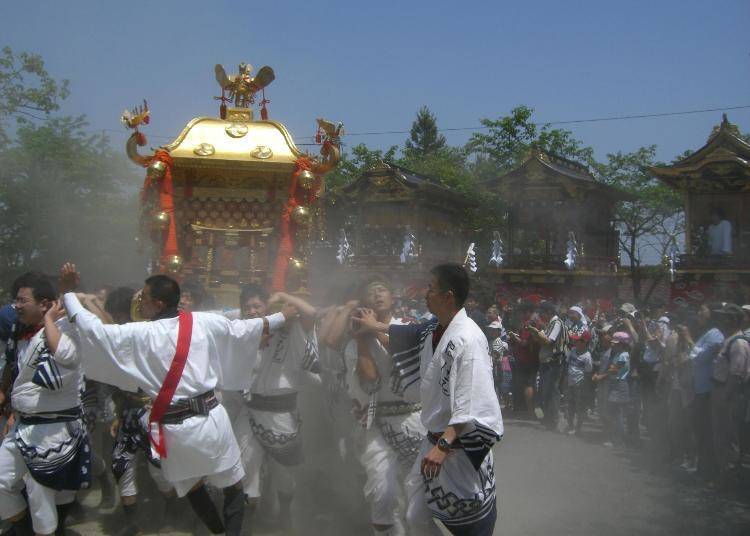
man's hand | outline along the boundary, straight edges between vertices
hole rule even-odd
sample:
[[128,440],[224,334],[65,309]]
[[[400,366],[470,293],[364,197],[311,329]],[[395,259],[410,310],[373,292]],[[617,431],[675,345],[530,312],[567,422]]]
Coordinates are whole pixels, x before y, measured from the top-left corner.
[[299,317],[299,313],[298,308],[288,302],[284,302],[281,308],[281,312],[284,316],[286,321],[288,322],[295,319]]
[[77,270],[75,264],[69,263],[65,263],[61,269],[58,282],[59,292],[62,294],[73,291],[80,285],[80,275]]
[[354,329],[355,335],[367,332],[388,332],[388,325],[378,321],[373,310],[365,308],[355,310],[351,317]]
[[432,479],[437,478],[441,470],[443,464],[448,455],[448,453],[441,451],[436,444],[430,450],[422,460],[421,463],[421,473],[425,478]]
[[65,311],[61,304],[59,300],[54,300],[49,308],[46,312],[44,317],[45,323],[48,322],[54,324],[56,321],[65,316]]
[[15,414],[11,412],[8,416],[4,426],[3,427],[2,433],[3,437],[7,436],[13,426],[14,426],[15,422]]
[[116,440],[119,430],[120,426],[120,420],[119,418],[115,418],[112,422],[110,426],[109,432],[111,437]]

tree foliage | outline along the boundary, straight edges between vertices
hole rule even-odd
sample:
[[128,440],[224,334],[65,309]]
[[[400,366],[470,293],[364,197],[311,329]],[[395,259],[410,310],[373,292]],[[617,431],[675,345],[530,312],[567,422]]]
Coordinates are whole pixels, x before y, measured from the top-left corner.
[[84,118],[52,118],[39,125],[28,123],[17,128],[15,142],[0,152],[0,279],[6,289],[9,281],[19,273],[29,269],[53,270],[69,259],[80,265],[89,282],[108,283],[140,278],[146,263],[136,254],[134,239],[137,229],[137,193],[132,169],[124,158],[111,149],[106,137],[86,135]]
[[39,55],[23,52],[15,54],[11,48],[6,46],[2,50],[0,57],[0,142],[7,143],[8,139],[4,127],[5,121],[9,118],[14,117],[22,122],[27,118],[42,118],[51,112],[59,109],[60,102],[66,98],[69,93],[67,80],[56,81],[45,69],[43,60]]
[[477,157],[476,172],[485,180],[507,172],[521,164],[528,154],[530,148],[533,144],[545,151],[563,157],[587,163],[593,159],[593,149],[585,146],[573,136],[573,132],[563,129],[554,129],[547,125],[538,125],[532,121],[533,109],[525,106],[520,106],[513,109],[510,115],[494,119],[484,119],[480,121],[488,132],[473,133],[467,145],[467,151]]
[[652,145],[630,153],[619,152],[607,155],[607,161],[602,163],[592,163],[596,175],[603,182],[631,194],[633,199],[619,203],[616,212],[616,220],[620,233],[620,247],[625,254],[629,263],[634,295],[640,298],[644,249],[653,237],[662,237],[667,229],[671,229],[671,239],[662,244],[662,254],[667,252],[670,246],[676,246],[676,238],[684,228],[682,214],[682,203],[678,193],[654,177],[649,171],[649,167],[655,165],[656,146]]
[[410,138],[406,141],[404,151],[405,155],[414,158],[427,157],[433,155],[446,147],[446,141],[445,136],[439,133],[437,126],[437,119],[427,106],[422,106],[417,113],[416,118],[412,125],[410,133]]
[[[41,56],[24,52],[16,54],[6,46],[0,56],[0,283],[4,290],[16,275],[31,268],[49,272],[66,260],[72,260],[81,265],[90,282],[126,281],[142,275],[146,264],[136,252],[134,240],[137,227],[137,191],[134,171],[119,151],[113,151],[106,137],[89,135],[84,117],[54,117],[50,115],[68,95],[68,82],[54,80],[46,70]],[[17,119],[12,140],[3,128],[12,117]]]

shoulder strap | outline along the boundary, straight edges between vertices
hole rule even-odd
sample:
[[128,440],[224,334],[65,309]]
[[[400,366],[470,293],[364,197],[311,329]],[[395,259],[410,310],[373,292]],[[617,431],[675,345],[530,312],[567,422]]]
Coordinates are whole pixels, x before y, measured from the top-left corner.
[[[166,458],[167,454],[163,436],[163,429],[161,421],[171,402],[180,380],[187,360],[192,334],[193,317],[191,313],[180,312],[178,319],[178,334],[175,354],[162,386],[154,402],[149,418],[149,438],[154,448],[161,458]],[[152,426],[155,422],[158,426],[158,440],[153,437]]]

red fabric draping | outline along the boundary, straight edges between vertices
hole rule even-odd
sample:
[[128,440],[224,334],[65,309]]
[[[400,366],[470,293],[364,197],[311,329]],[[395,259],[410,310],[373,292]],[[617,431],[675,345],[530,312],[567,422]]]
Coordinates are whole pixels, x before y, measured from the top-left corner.
[[[161,257],[162,267],[170,256],[179,255],[179,249],[177,239],[173,193],[174,194],[172,174],[173,160],[167,151],[163,150],[157,150],[154,155],[149,161],[148,165],[158,161],[165,164],[165,172],[163,176],[158,179],[159,209],[169,215],[169,225],[165,233]],[[155,180],[147,174],[141,194],[142,202],[145,201]]]
[[291,219],[291,214],[295,207],[301,204],[306,200],[309,204],[314,200],[316,189],[312,188],[309,192],[298,186],[298,177],[304,170],[311,171],[313,163],[310,159],[304,156],[297,159],[295,169],[291,177],[287,204],[282,212],[279,230],[280,234],[279,244],[274,266],[273,277],[271,286],[273,291],[283,291],[286,287],[286,279],[288,271],[289,260],[293,255],[295,246],[292,232],[295,226]]

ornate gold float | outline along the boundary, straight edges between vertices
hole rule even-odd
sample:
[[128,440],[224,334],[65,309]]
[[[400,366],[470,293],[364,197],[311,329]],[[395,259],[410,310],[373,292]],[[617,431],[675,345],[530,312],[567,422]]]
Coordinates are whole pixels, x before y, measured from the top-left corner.
[[239,75],[227,76],[220,64],[215,67],[216,77],[222,90],[220,117],[200,117],[190,120],[174,141],[147,155],[138,154],[138,147],[146,144],[145,136],[137,129],[149,121],[147,104],[123,115],[123,122],[135,131],[126,142],[126,151],[131,161],[147,169],[142,195],[142,233],[151,239],[140,242],[152,244],[151,271],[170,273],[181,279],[195,279],[204,284],[220,303],[235,306],[241,284],[252,283],[267,285],[273,289],[305,290],[307,283],[307,270],[310,238],[320,226],[315,205],[324,188],[323,175],[335,168],[339,160],[341,125],[317,119],[321,154],[313,156],[299,150],[283,124],[267,119],[266,98],[262,93],[260,121],[255,119],[252,107],[257,97],[276,76],[269,67],[263,67],[253,79],[248,76],[253,67],[241,63]]

